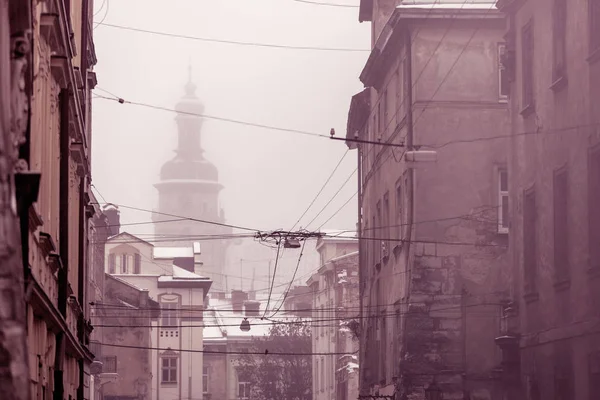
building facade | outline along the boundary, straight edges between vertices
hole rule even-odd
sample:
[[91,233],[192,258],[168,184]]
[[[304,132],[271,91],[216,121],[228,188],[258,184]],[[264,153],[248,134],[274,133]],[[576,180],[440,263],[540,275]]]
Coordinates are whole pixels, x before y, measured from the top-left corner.
[[600,392],[600,334],[597,329],[600,294],[600,214],[598,207],[600,198],[600,2],[584,0],[553,1],[498,1],[498,8],[508,16],[506,36],[507,52],[504,62],[510,78],[509,100],[511,115],[509,168],[511,276],[511,305],[507,310],[506,332],[499,342],[506,354],[505,376],[509,397],[521,399],[562,398],[581,399],[596,399]]
[[[89,349],[91,330],[87,293],[89,234],[89,221],[95,210],[90,206],[91,90],[95,84],[94,66],[96,62],[93,40],[91,1],[28,1],[2,2],[2,36],[0,40],[3,57],[10,55],[10,66],[2,59],[1,72],[10,71],[11,78],[2,77],[3,115],[3,135],[13,147],[9,152],[13,160],[5,165],[16,172],[13,180],[16,198],[4,197],[3,204],[14,204],[13,210],[19,215],[20,246],[11,250],[21,249],[22,268],[20,278],[13,281],[12,285],[25,279],[25,303],[21,303],[23,296],[15,296],[17,315],[27,315],[27,331],[20,338],[26,338],[29,372],[28,391],[37,398],[72,399],[89,399],[89,372],[93,356]],[[5,103],[12,107],[12,115],[4,114]],[[1,390],[9,396],[19,391]]]
[[149,298],[149,291],[140,289],[112,275],[106,275],[102,302],[95,303],[95,311],[94,326],[100,331],[96,336],[98,340],[96,348],[95,359],[102,363],[100,372],[94,375],[95,399],[110,400],[151,400],[152,378],[151,353],[152,342],[151,337],[152,320],[157,320],[160,314],[159,303]]
[[[176,118],[178,139],[175,157],[164,164],[160,171],[160,180],[155,186],[158,191],[158,207],[153,215],[155,234],[163,239],[165,244],[179,245],[192,244],[194,236],[210,235],[219,236],[231,233],[231,228],[221,224],[225,222],[224,212],[219,203],[219,193],[223,187],[219,182],[217,167],[204,157],[201,143],[202,115],[205,108],[196,95],[196,85],[191,81],[191,69],[189,79],[185,87],[185,94],[175,107],[177,114]],[[201,246],[203,264],[202,275],[209,277],[214,283],[213,290],[225,291],[223,269],[229,240],[217,240],[203,241]],[[211,223],[200,223],[207,220]]]
[[358,20],[372,23],[372,51],[360,78],[367,89],[353,97],[348,120],[347,145],[358,150],[360,178],[359,207],[360,221],[360,283],[361,319],[360,394],[396,395],[423,400],[426,390],[439,389],[445,398],[501,399],[496,372],[502,360],[493,339],[499,335],[500,315],[507,297],[508,268],[507,143],[494,137],[507,134],[509,124],[505,72],[500,61],[504,46],[504,17],[494,6],[495,1],[424,1],[362,0]]
[[[121,232],[107,241],[105,252],[106,260],[105,272],[118,279],[148,293],[149,297],[159,304],[160,316],[152,319],[151,326],[150,346],[139,346],[150,348],[150,373],[152,377],[152,383],[147,393],[149,400],[175,400],[183,398],[202,399],[204,391],[200,377],[203,370],[203,311],[206,297],[212,283],[211,279],[195,274],[202,264],[198,257],[197,246],[183,247],[158,247],[125,232]],[[132,309],[131,321],[139,311]]]
[[349,322],[359,314],[358,293],[358,241],[355,236],[337,238],[325,237],[318,239],[316,247],[321,261],[319,270],[310,277],[307,283],[312,291],[312,317],[313,321],[312,340],[312,352],[320,355],[313,356],[313,400],[333,400],[357,398],[358,378],[358,341],[352,330],[348,328]]

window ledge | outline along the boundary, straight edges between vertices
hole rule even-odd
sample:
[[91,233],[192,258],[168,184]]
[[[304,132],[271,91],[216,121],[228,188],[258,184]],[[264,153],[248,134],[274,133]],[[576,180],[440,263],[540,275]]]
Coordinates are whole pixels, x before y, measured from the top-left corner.
[[571,281],[570,278],[564,278],[560,279],[556,279],[553,285],[556,292],[557,291],[564,291],[569,289],[571,285]]
[[179,385],[175,382],[176,383],[170,382],[161,382],[161,386],[166,387],[176,387]]
[[588,63],[593,64],[599,61],[600,59],[600,46],[593,50],[592,50],[590,54],[587,59],[586,59]]
[[536,292],[529,292],[524,295],[524,299],[526,303],[531,303],[539,300],[539,294],[536,290]]
[[600,267],[589,267],[587,273],[588,271],[588,275],[592,278],[599,278],[600,276]]
[[550,88],[555,93],[560,91],[566,87],[568,82],[567,78],[563,75],[562,75],[557,78],[554,81],[551,85]]
[[532,103],[522,108],[522,110],[520,112],[521,116],[524,117],[524,118],[529,116],[535,112],[535,107],[534,103]]
[[507,96],[506,98],[500,97],[502,98],[499,98],[498,102],[501,104],[508,104],[509,101]]

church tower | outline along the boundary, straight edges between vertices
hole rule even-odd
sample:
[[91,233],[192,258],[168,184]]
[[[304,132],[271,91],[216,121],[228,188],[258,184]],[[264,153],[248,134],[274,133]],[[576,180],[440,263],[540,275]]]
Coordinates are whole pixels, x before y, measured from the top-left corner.
[[[204,106],[196,95],[196,87],[192,82],[190,67],[188,81],[185,87],[185,94],[176,106],[177,114],[175,118],[177,126],[178,142],[174,157],[163,165],[160,172],[160,181],[154,185],[158,191],[158,208],[153,215],[155,233],[162,246],[191,246],[194,241],[199,241],[201,248],[201,259],[204,263],[199,273],[210,278],[214,282],[211,291],[225,291],[224,285],[225,255],[228,243],[227,239],[217,239],[205,240],[206,235],[215,236],[231,234],[232,229],[217,224],[225,222],[224,213],[219,204],[219,194],[223,187],[218,180],[218,169],[204,157],[201,142],[201,130],[203,118],[198,116],[204,112]],[[208,221],[213,223],[198,222],[198,220]],[[179,219],[185,217],[190,219]]]

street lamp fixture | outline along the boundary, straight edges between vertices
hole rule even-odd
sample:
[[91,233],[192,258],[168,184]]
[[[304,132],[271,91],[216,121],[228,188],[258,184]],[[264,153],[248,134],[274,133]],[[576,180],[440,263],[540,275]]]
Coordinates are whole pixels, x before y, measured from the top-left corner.
[[435,379],[425,390],[425,396],[427,400],[443,400],[441,388],[436,384]]
[[250,326],[249,320],[248,322],[247,318],[244,318],[240,325],[240,330],[246,332],[250,331],[251,327]]
[[284,241],[284,248],[291,249],[299,248],[301,247],[300,242],[298,239],[294,238],[286,238]]

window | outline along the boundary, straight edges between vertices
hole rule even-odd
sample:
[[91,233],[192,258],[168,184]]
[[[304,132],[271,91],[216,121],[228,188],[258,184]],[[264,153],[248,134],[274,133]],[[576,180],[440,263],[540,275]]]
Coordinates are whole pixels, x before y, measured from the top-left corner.
[[523,236],[523,251],[524,273],[525,293],[532,293],[536,291],[537,257],[537,252],[536,211],[536,198],[534,189],[533,188],[525,192],[523,206],[524,217]]
[[161,313],[162,321],[161,325],[164,327],[176,327],[178,323],[177,318],[177,312],[176,310],[178,303],[167,303],[163,302],[161,305]]
[[108,373],[116,373],[117,371],[117,357],[115,356],[107,356],[103,357],[103,372]]
[[596,400],[598,393],[600,393],[600,352],[595,352],[589,355],[588,364],[588,374],[589,400]]
[[121,257],[121,273],[123,274],[127,274],[128,272],[128,258],[127,254],[122,254]]
[[402,109],[403,105],[403,99],[402,92],[403,88],[402,81],[403,76],[402,72],[402,68],[403,64],[400,62],[398,65],[396,72],[396,97],[395,104],[396,124],[399,125],[404,117]]
[[529,21],[522,29],[522,50],[521,48],[522,57],[522,112],[527,110],[534,106],[534,67],[533,62],[534,42],[533,21]]
[[[404,220],[403,216],[404,210],[404,206],[403,189],[401,181],[398,181],[396,185],[396,209],[395,213],[396,215],[397,235],[396,235],[398,239],[402,239],[403,237],[404,228],[403,224]],[[400,244],[400,242],[397,243]]]
[[379,379],[387,381],[387,377],[388,365],[387,366],[389,351],[387,347],[387,325],[386,321],[388,317],[385,311],[382,311],[380,318],[381,323],[380,326],[380,360]]
[[321,357],[321,361],[320,363],[321,367],[319,379],[320,385],[320,390],[323,391],[324,391],[325,385],[325,366],[324,357]]
[[498,203],[498,233],[509,233],[509,203],[508,180],[508,174],[507,170],[502,168],[498,170],[498,196],[499,194]]
[[242,400],[243,399],[249,399],[250,395],[251,387],[249,382],[238,382],[238,399]]
[[109,274],[115,274],[116,272],[116,255],[114,254],[109,254]]
[[589,239],[590,267],[595,268],[600,268],[600,207],[598,206],[600,203],[600,145],[590,151],[588,162],[588,207]]
[[378,101],[378,127],[377,125],[378,133],[378,137],[381,137],[383,130],[384,117],[383,114],[383,108],[382,101],[385,101],[385,92],[384,95],[383,100]]
[[134,274],[140,274],[141,272],[141,255],[138,253],[137,252],[134,256]]
[[566,278],[569,271],[569,257],[568,250],[569,246],[568,223],[568,174],[566,168],[558,171],[554,173],[553,192],[554,214],[554,264],[556,276],[559,279]]
[[506,50],[506,44],[502,43],[498,45],[498,68],[499,90],[499,101],[507,101],[509,95],[509,91],[510,83],[508,77],[508,72],[505,65],[503,64],[502,60]]
[[203,366],[203,372],[202,381],[203,389],[203,393],[208,393],[209,391],[209,367],[205,366]]
[[588,0],[589,7],[590,23],[590,53],[600,49],[600,2],[597,0]]
[[320,365],[319,363],[319,359],[316,359],[315,364],[314,379],[315,385],[314,383],[314,388],[315,392],[319,390],[319,373],[320,373],[319,369]]
[[383,239],[382,216],[382,208],[381,201],[378,201],[376,206],[377,214],[377,218],[375,236],[377,240],[374,240],[378,248],[377,253],[377,257],[375,261],[377,263],[381,262],[382,250],[383,244],[382,237]]
[[389,90],[385,89],[383,95],[382,102],[383,100],[382,113],[383,113],[382,118],[381,117],[383,123],[382,132],[380,135],[384,135],[383,131],[387,130],[388,120],[388,108],[389,106],[388,91]]
[[166,384],[172,384],[177,383],[177,363],[178,359],[174,357],[163,357],[161,361],[161,383]]
[[569,378],[569,374],[565,365],[555,366],[554,377],[554,391],[556,400],[570,400],[574,397],[571,394],[571,383]]
[[383,228],[384,233],[383,237],[384,239],[384,243],[385,247],[384,256],[388,256],[390,251],[390,237],[391,239],[390,230],[390,224],[391,226],[390,216],[389,193],[385,192],[383,200],[383,208],[384,230]]
[[553,79],[555,82],[564,77],[566,73],[566,29],[567,15],[566,17],[567,8],[566,4],[567,0],[554,0],[553,15],[554,22],[553,33]]

